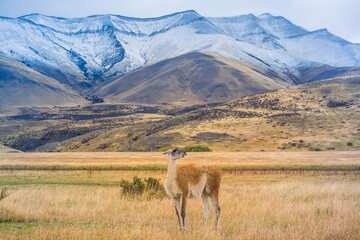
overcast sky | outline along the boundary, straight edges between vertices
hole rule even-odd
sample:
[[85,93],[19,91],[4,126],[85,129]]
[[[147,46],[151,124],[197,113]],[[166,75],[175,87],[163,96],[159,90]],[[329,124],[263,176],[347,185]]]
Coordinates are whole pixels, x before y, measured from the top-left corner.
[[225,16],[232,16],[250,13],[257,15],[266,12],[276,15],[283,16],[295,24],[301,26],[310,31],[319,29],[326,28],[331,32],[351,42],[360,43],[360,0],[125,0],[16,0],[0,0],[0,16],[13,17],[17,17],[32,13],[39,13],[47,15],[63,17],[83,17],[98,14],[109,14],[107,13],[136,17],[154,17],[191,9],[195,10],[201,15],[210,17]]

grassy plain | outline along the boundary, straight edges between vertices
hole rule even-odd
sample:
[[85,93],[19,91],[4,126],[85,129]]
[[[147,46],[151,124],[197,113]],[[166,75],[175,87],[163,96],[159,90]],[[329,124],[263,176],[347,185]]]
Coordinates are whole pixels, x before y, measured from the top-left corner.
[[[323,151],[319,152],[217,152],[189,153],[186,158],[180,160],[178,165],[190,163],[194,163],[216,165],[225,169],[236,170],[265,170],[263,169],[275,170],[360,170],[360,151]],[[0,153],[0,169],[19,170],[25,169],[42,170],[166,170],[167,158],[159,152],[76,152],[52,153],[41,153]]]
[[[170,198],[150,198],[146,195],[133,198],[121,195],[120,179],[130,179],[135,175],[142,178],[151,176],[164,180],[165,170],[111,171],[107,170],[97,171],[96,169],[55,171],[51,170],[0,170],[0,188],[8,187],[10,195],[0,202],[0,239],[360,239],[360,171],[334,171],[334,166],[360,166],[360,152],[312,152],[258,153],[191,153],[179,162],[182,164],[192,162],[215,164],[222,166],[264,167],[281,166],[283,171],[250,171],[226,172],[223,177],[220,199],[222,210],[219,231],[213,230],[215,214],[211,213],[207,228],[202,226],[202,208],[200,199],[189,201],[188,207],[187,228],[183,233],[178,230],[176,217]],[[0,165],[46,166],[51,165],[76,166],[139,166],[163,165],[167,158],[157,153],[39,153],[24,154],[0,154]],[[323,171],[286,171],[287,167],[296,166],[305,167],[315,165],[322,166]]]

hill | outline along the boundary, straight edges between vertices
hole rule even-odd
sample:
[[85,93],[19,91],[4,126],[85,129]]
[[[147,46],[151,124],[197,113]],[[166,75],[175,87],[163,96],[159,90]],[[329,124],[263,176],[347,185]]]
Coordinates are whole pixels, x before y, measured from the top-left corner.
[[68,87],[49,77],[44,75],[33,69],[25,65],[0,54],[0,106],[4,107],[25,106],[68,106],[88,103],[85,99],[77,93],[72,90]]
[[85,144],[81,144],[81,138],[66,140],[58,150],[68,151],[70,146],[77,146],[76,151],[86,151],[98,149],[99,145],[106,146],[103,150],[110,151],[149,150],[167,146],[183,146],[191,144],[206,144],[216,151],[260,151],[313,150],[317,151],[324,150],[344,150],[359,149],[360,131],[360,77],[348,77],[326,80],[246,97],[227,103],[214,106],[202,107],[198,109],[153,123],[110,130],[90,140]]
[[[227,103],[201,105],[186,107],[127,105],[97,105],[85,107],[79,107],[52,109],[4,118],[0,118],[3,124],[1,140],[5,145],[24,151],[148,151],[167,146],[177,146],[182,147],[186,145],[197,144],[207,145],[215,151],[300,151],[343,150],[359,150],[360,145],[360,77],[355,76],[330,79],[244,97]],[[31,126],[24,127],[28,120],[32,122]]]
[[0,153],[19,153],[22,151],[17,150],[4,146],[1,144],[0,145]]
[[163,104],[189,105],[213,102],[224,102],[244,96],[266,91],[283,88],[293,84],[290,80],[286,82],[280,74],[277,75],[269,70],[267,72],[247,63],[212,55],[196,52],[192,52],[181,56],[161,61],[152,65],[141,68],[113,81],[94,92],[94,95],[104,98],[107,103]]

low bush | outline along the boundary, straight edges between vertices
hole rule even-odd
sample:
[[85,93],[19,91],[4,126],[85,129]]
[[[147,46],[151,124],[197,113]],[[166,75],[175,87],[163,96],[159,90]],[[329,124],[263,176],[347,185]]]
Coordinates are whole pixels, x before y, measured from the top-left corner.
[[122,194],[129,196],[137,196],[144,195],[147,199],[156,198],[161,198],[159,199],[166,197],[166,192],[163,186],[160,182],[160,179],[158,179],[150,177],[149,178],[145,178],[143,183],[141,178],[134,176],[132,182],[122,179],[120,183],[120,185],[122,189]]
[[146,184],[147,195],[147,199],[155,198],[159,198],[161,199],[167,196],[164,186],[160,183],[160,179],[149,177],[150,178],[145,178],[144,180]]
[[207,146],[203,145],[188,145],[183,148],[183,150],[184,150],[188,152],[210,152],[213,150]]
[[170,149],[172,147],[168,146],[165,146],[167,147],[162,147],[162,148],[155,150],[158,152],[164,152]]
[[133,177],[133,182],[130,182],[126,180],[122,179],[120,183],[120,187],[122,188],[122,192],[123,194],[132,195],[138,195],[142,194],[145,188],[145,184],[143,183],[141,179],[136,176]]
[[146,184],[146,190],[154,190],[158,191],[163,189],[164,188],[162,184],[158,181],[160,181],[160,179],[155,179],[157,178],[148,177],[150,178],[145,178],[144,180]]

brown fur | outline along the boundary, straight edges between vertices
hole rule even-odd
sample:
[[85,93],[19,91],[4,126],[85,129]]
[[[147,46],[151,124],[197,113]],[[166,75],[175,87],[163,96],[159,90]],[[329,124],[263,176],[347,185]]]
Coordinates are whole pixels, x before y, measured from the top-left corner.
[[189,192],[189,182],[191,185],[195,185],[200,182],[201,178],[207,172],[207,168],[208,167],[199,165],[193,164],[189,164],[177,168],[176,173],[176,182],[179,187],[183,193],[183,194],[187,196]]
[[208,166],[208,179],[206,187],[206,192],[207,194],[216,196],[217,199],[218,197],[220,188],[220,184],[222,175],[221,169],[219,167],[213,166]]
[[190,182],[191,185],[195,185],[200,182],[201,178],[204,174],[208,174],[208,178],[206,186],[206,193],[210,195],[213,194],[218,197],[219,192],[222,173],[220,168],[215,166],[210,166],[194,164],[188,164],[177,168],[176,173],[176,182],[179,187],[183,193],[183,194],[187,196],[189,191],[188,187]]

